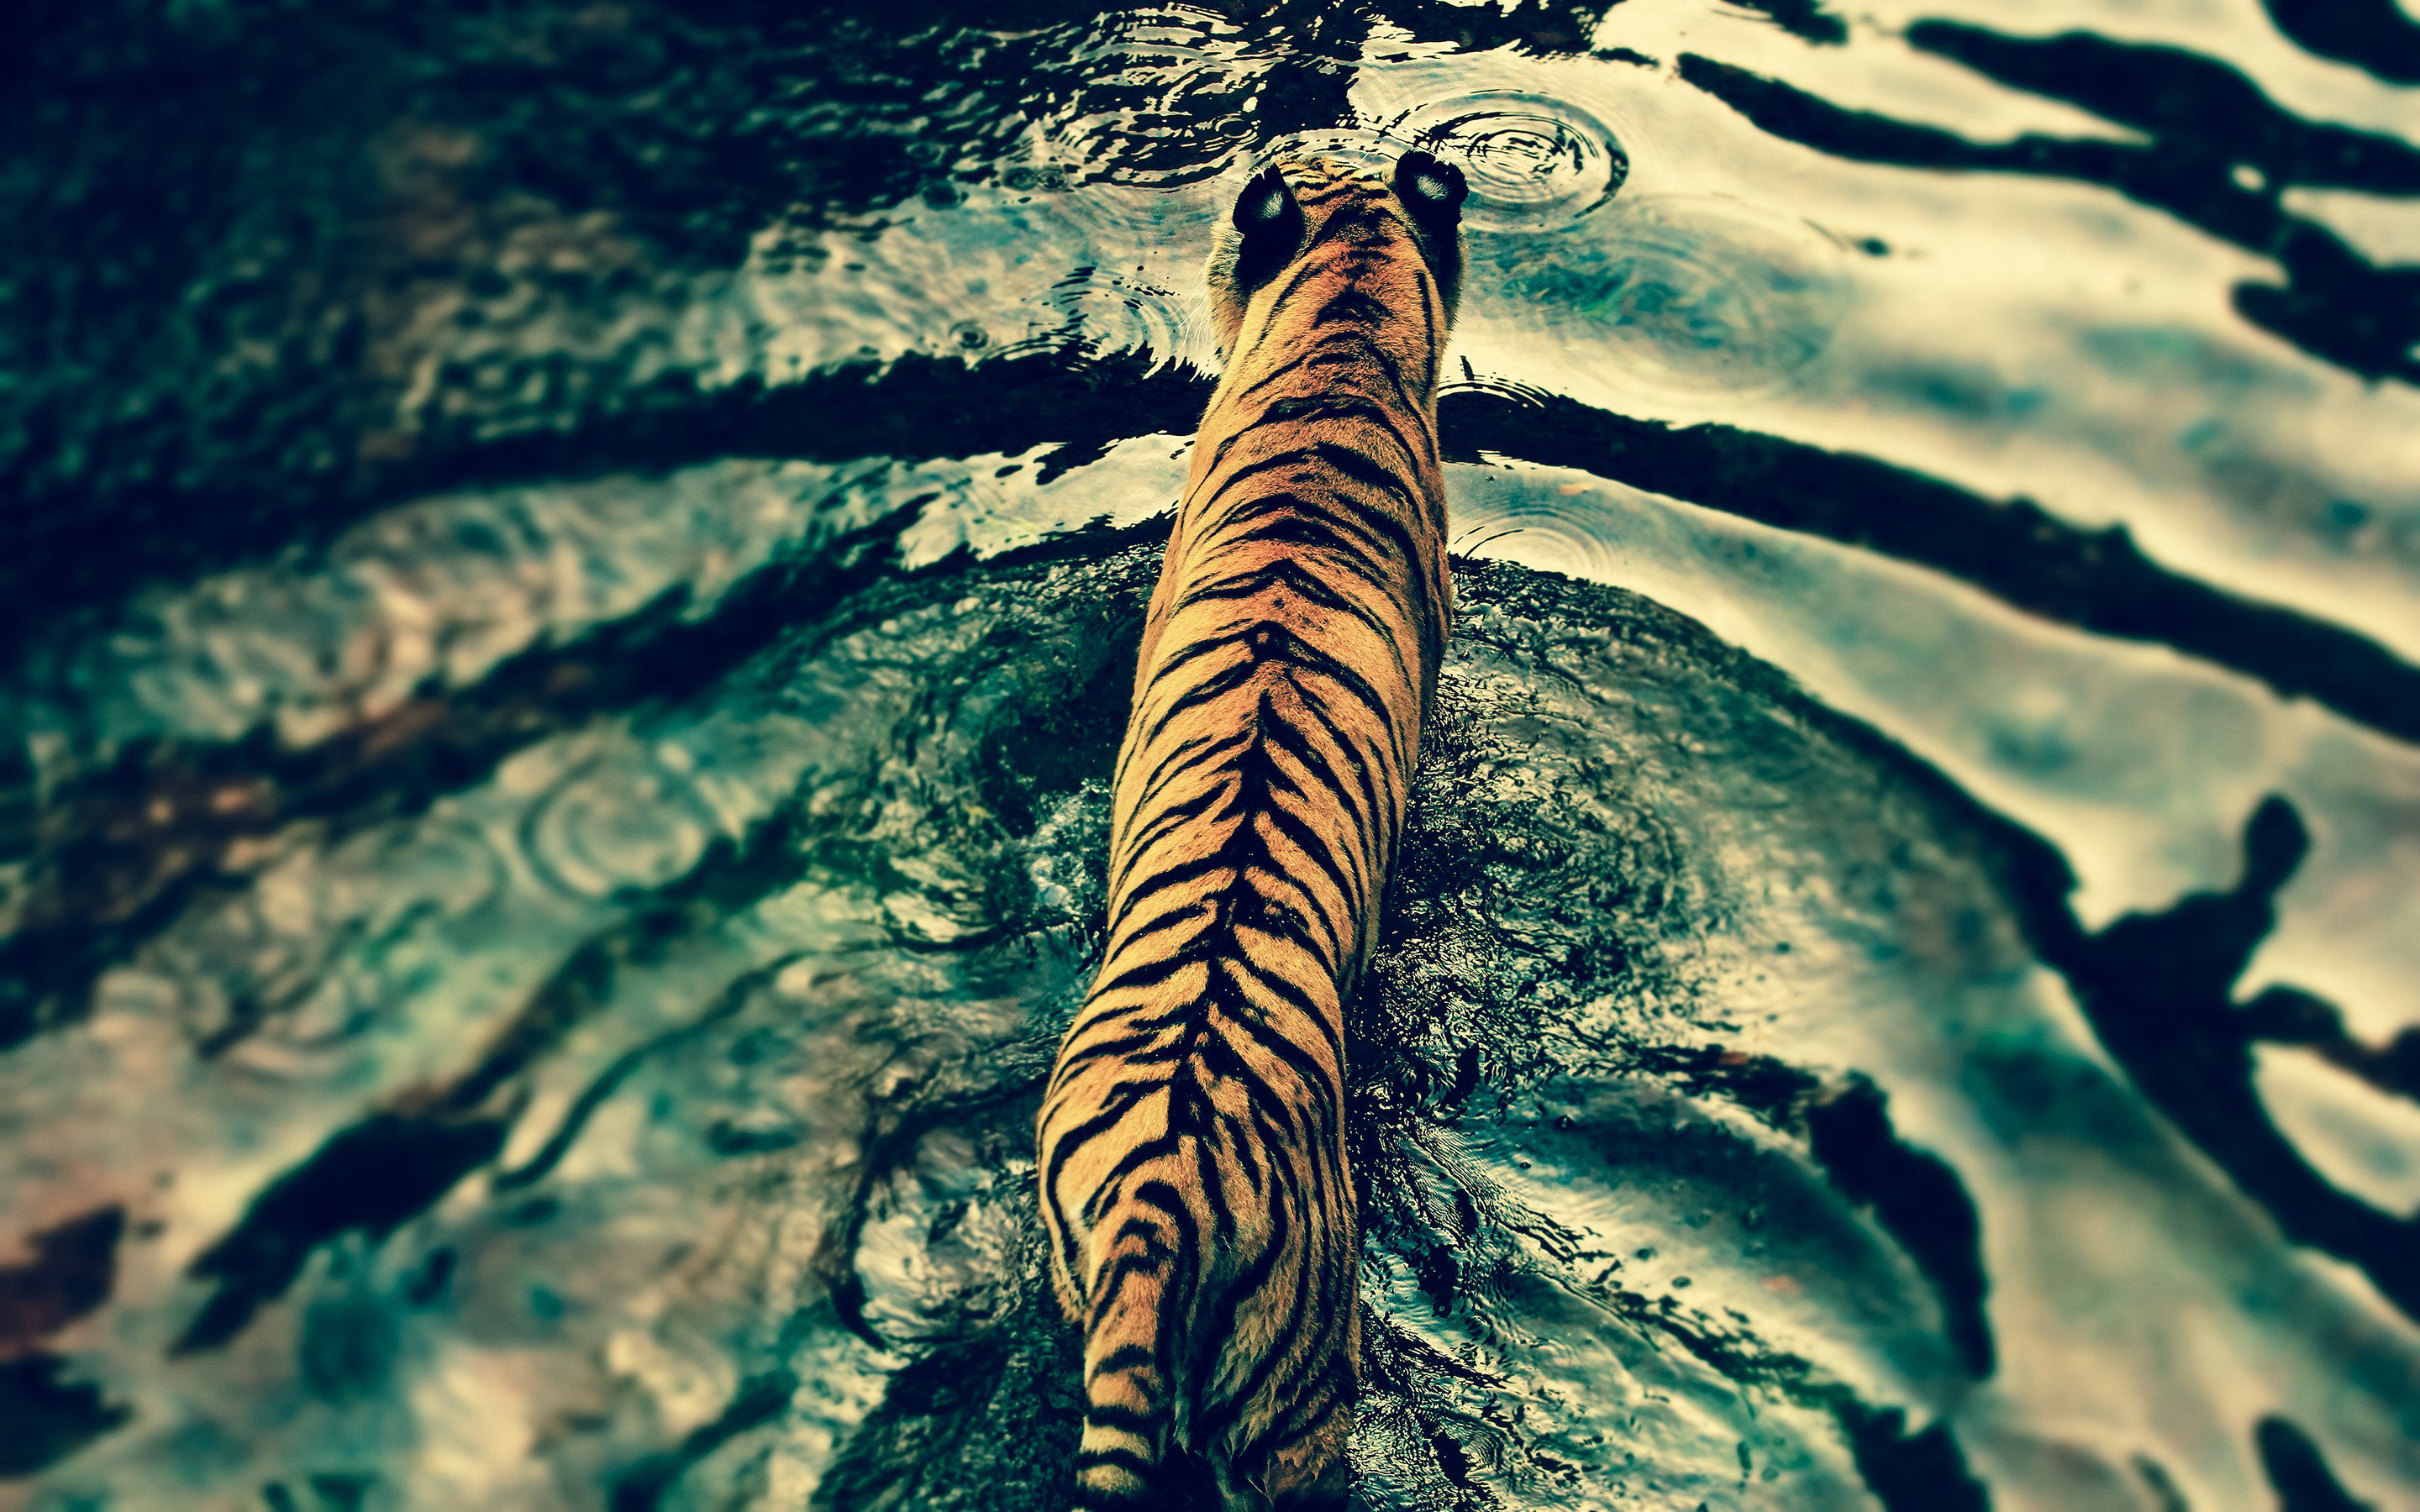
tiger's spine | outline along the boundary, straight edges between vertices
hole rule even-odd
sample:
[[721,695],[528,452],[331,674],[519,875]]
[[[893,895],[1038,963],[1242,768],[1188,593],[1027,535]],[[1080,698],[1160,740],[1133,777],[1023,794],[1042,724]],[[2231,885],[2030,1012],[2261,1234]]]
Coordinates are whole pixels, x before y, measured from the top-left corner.
[[1229,368],[1206,418],[1144,636],[1132,710],[1115,777],[1109,936],[1103,964],[1053,1071],[1042,1116],[1042,1199],[1063,1300],[1085,1326],[1086,1419],[1077,1474],[1082,1506],[1152,1505],[1160,1465],[1174,1449],[1205,1456],[1232,1507],[1339,1474],[1357,1373],[1358,1233],[1344,1142],[1343,1010],[1371,948],[1444,637],[1448,593],[1433,398],[1443,301],[1424,271],[1385,244],[1384,226],[1349,203],[1328,214],[1302,261],[1262,298],[1260,331]]

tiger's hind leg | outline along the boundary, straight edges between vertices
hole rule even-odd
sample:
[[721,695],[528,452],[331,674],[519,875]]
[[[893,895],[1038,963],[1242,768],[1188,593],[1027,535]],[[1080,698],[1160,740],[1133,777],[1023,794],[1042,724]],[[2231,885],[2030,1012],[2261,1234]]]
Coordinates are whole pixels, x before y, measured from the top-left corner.
[[1349,1404],[1338,1403],[1311,1433],[1274,1457],[1270,1479],[1272,1494],[1265,1504],[1276,1512],[1345,1512],[1350,1479],[1347,1451],[1355,1412]]

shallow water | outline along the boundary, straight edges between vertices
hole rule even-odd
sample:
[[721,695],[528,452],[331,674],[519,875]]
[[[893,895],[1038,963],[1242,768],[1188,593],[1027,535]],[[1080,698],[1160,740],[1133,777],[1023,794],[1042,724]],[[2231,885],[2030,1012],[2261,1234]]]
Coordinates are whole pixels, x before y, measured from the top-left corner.
[[1058,1507],[1076,1426],[1072,1345],[1039,1281],[1029,1152],[1038,1084],[1097,945],[1108,778],[1147,587],[1215,362],[1197,273],[1211,225],[1256,161],[1293,147],[1379,162],[1417,144],[1465,164],[1472,271],[1443,406],[1461,611],[1375,984],[1354,1011],[1355,1159],[1369,1187],[1358,1495],[1371,1508],[2316,1509],[2420,1504],[2420,22],[2387,0],[1538,0],[1095,10],[1033,0],[1001,8],[121,0],[22,12],[0,96],[0,465],[10,499],[0,566],[0,1507]]

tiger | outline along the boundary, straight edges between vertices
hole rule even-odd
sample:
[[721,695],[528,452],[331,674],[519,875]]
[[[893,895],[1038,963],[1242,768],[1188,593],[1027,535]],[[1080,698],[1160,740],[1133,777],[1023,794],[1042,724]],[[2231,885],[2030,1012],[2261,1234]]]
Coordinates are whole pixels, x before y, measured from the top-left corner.
[[1081,1326],[1084,1418],[1074,1467],[1078,1508],[1167,1505],[1173,1473],[1212,1486],[1225,1510],[1342,1506],[1358,1366],[1358,1207],[1344,1146],[1344,1011],[1368,964],[1448,632],[1450,593],[1435,395],[1461,284],[1463,174],[1427,152],[1411,150],[1383,178],[1326,159],[1285,158],[1250,177],[1217,233],[1206,273],[1223,370],[1206,409],[1141,638],[1128,720],[1113,773],[1105,954],[1047,1078],[1039,1119],[1037,1180],[1054,1288],[1069,1320]]

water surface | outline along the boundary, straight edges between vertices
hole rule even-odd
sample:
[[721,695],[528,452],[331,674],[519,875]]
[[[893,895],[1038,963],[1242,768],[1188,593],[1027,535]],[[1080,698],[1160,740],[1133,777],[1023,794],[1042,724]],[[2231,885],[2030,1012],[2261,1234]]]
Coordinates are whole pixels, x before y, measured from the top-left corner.
[[2420,1502],[2420,23],[2387,0],[1902,0],[989,8],[115,0],[26,10],[1,62],[0,424],[0,1504],[34,1508],[1058,1507],[1077,1426],[1075,1351],[1041,1281],[1029,1149],[1039,1083],[1098,946],[1109,777],[1146,595],[1216,361],[1198,278],[1210,230],[1258,162],[1303,148],[1379,163],[1416,145],[1465,166],[1471,273],[1442,406],[1461,610],[1374,983],[1354,1011],[1354,1158],[1367,1186],[1368,1395],[1353,1457],[1371,1508],[2323,1509]]

